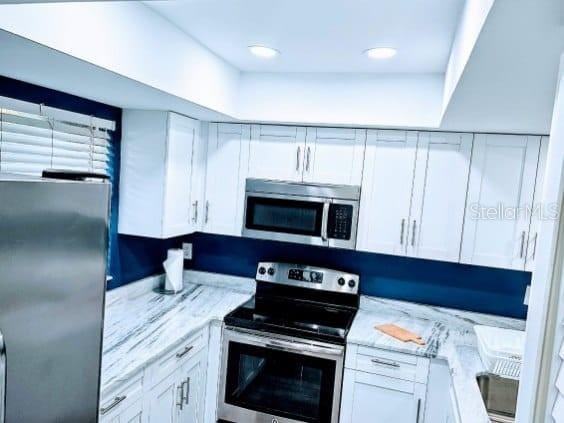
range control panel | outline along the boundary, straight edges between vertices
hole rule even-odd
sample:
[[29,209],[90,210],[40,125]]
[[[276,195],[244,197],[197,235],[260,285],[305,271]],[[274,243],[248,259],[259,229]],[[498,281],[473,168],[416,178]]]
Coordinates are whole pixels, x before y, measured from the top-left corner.
[[330,269],[321,268],[305,265],[281,263],[269,262],[259,262],[257,269],[256,280],[259,282],[264,282],[283,285],[296,286],[335,292],[354,294],[358,294],[359,277],[360,276]]

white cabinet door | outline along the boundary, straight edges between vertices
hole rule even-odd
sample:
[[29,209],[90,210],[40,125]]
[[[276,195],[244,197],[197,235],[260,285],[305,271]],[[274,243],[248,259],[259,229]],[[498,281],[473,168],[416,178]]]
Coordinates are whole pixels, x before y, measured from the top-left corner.
[[351,185],[361,185],[366,130],[362,129],[334,128],[311,128],[307,129],[303,176],[303,182]]
[[214,124],[210,124],[207,157],[206,180],[204,213],[204,224],[203,228],[204,232],[228,235],[240,235],[242,226],[242,213],[245,185],[244,176],[240,168],[241,151],[248,141],[250,125],[228,124]]
[[183,366],[181,371],[182,377],[181,381],[184,399],[182,407],[178,412],[178,423],[203,423],[204,415],[204,405],[205,385],[204,381],[206,364],[207,350],[204,350]]
[[531,218],[531,224],[527,239],[526,258],[526,271],[534,271],[534,262],[536,254],[538,236],[542,219],[556,217],[556,209],[548,205],[542,205],[542,194],[544,183],[544,173],[545,173],[549,139],[548,137],[542,137],[539,156],[536,178],[532,213]]
[[180,375],[172,373],[152,388],[149,394],[150,396],[149,423],[176,423],[178,420],[177,416],[183,399],[181,390]]
[[419,133],[415,174],[408,235],[408,256],[454,262],[459,262],[469,172],[473,138],[473,134],[437,133]]
[[353,370],[345,369],[341,415],[340,423],[423,423],[424,419],[426,385]]
[[248,167],[247,176],[251,178],[270,179],[288,181],[302,181],[302,174],[305,151],[305,138],[306,130],[302,127],[265,125],[252,125],[248,156]]
[[142,400],[138,400],[130,405],[126,408],[109,416],[100,418],[101,423],[144,423],[143,404]]
[[407,235],[416,155],[417,137],[417,132],[395,131],[378,131],[368,130],[364,169],[363,173],[357,242],[357,250],[389,254],[404,255],[406,251]]
[[530,224],[530,210],[532,206],[540,143],[540,137],[528,136],[479,134],[475,136],[473,157],[471,167],[461,253],[461,262],[465,263],[512,269],[524,270],[525,266],[526,242]]
[[170,114],[166,155],[164,197],[163,231],[165,238],[192,232],[193,217],[191,190],[193,163],[193,155],[194,145],[199,134],[199,122],[174,114]]

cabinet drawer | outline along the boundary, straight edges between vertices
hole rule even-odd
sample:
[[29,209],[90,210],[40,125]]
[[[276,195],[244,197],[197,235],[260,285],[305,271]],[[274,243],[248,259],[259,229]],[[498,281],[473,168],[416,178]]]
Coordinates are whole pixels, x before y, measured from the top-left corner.
[[207,330],[202,330],[184,342],[180,343],[165,354],[151,367],[151,387],[153,387],[176,370],[183,364],[194,356],[207,345]]
[[373,374],[377,374],[398,379],[420,383],[426,383],[428,376],[428,369],[429,363],[428,359],[408,354],[404,354],[386,350],[363,347],[358,347],[353,365],[355,370]]
[[113,416],[118,414],[142,398],[143,392],[143,374],[142,372],[122,384],[116,389],[112,391],[101,399],[99,413],[102,421],[105,421]]

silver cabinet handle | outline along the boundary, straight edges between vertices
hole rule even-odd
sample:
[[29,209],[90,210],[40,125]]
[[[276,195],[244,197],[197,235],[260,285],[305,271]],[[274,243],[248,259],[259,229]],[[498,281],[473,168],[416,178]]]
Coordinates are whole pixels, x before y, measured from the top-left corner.
[[371,362],[377,365],[381,365],[396,368],[400,368],[400,364],[396,362],[392,361],[385,360],[381,359],[372,359]]
[[190,379],[189,377],[182,383],[186,385],[186,390],[184,394],[185,396],[185,404],[188,405],[189,405],[190,387]]
[[419,398],[417,404],[417,410],[416,419],[416,423],[419,423],[420,419],[421,403],[421,398]]
[[310,163],[311,147],[309,146],[307,147],[306,164],[306,171],[309,172],[310,167]]
[[520,258],[523,258],[524,254],[524,247],[525,243],[526,231],[522,231],[521,239],[520,252]]
[[415,240],[416,226],[416,220],[413,220],[412,234],[411,245],[413,248],[415,244]]
[[183,410],[184,400],[184,383],[181,383],[177,388],[177,389],[179,393],[178,397],[179,397],[176,404],[179,408],[181,410]]
[[401,220],[400,231],[400,245],[403,245],[404,234],[405,228],[405,219],[403,219]]
[[206,201],[205,208],[205,210],[204,223],[207,224],[209,219],[209,201]]
[[108,405],[107,406],[100,409],[100,415],[104,415],[116,407],[128,397],[126,395],[122,395],[120,396],[116,396],[112,402]]
[[193,346],[187,346],[180,352],[176,354],[177,359],[178,358],[181,358],[188,354],[193,348]]
[[196,200],[192,205],[193,209],[193,213],[192,220],[195,224],[196,223],[198,219],[198,200]]
[[300,164],[301,148],[299,145],[297,148],[296,165],[296,171],[299,171]]
[[4,339],[3,335],[0,331],[0,422],[4,423],[5,419],[5,406],[6,384],[6,351]]
[[536,251],[538,235],[538,232],[535,232],[533,244],[533,247],[532,260],[534,260],[536,255]]

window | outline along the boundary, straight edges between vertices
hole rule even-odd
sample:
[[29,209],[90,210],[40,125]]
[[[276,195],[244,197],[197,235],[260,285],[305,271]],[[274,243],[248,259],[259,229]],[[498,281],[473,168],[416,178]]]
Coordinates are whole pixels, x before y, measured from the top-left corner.
[[111,175],[112,151],[110,139],[115,128],[115,122],[94,117],[12,99],[0,96],[0,172],[34,175],[40,175],[44,169],[74,170],[86,171]]

